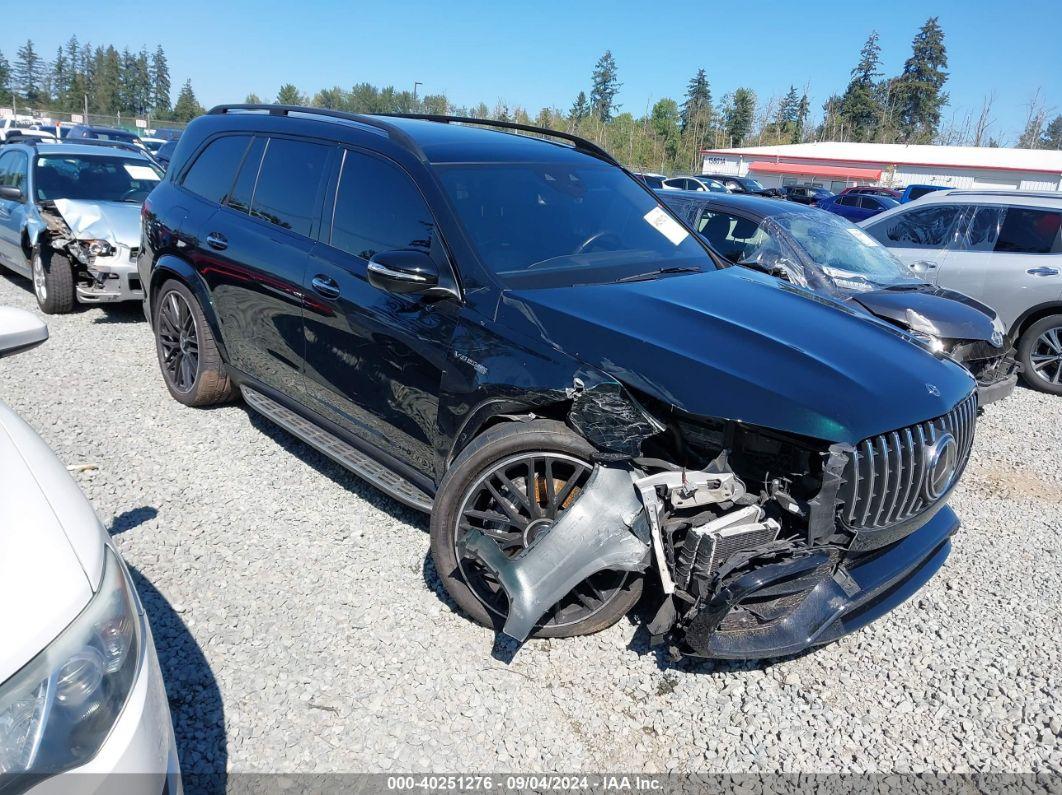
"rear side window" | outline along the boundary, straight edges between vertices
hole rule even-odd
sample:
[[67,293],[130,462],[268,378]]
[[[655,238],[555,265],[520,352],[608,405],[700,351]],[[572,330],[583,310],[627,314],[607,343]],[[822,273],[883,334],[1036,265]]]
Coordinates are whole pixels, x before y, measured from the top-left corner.
[[215,203],[222,203],[232,187],[234,179],[250,140],[250,136],[238,135],[221,137],[210,142],[197,158],[185,175],[182,182],[184,188]]
[[330,244],[366,261],[380,251],[403,249],[429,250],[434,232],[434,221],[420,193],[407,175],[396,166],[383,160],[347,150],[338,186]]
[[921,208],[897,215],[869,228],[869,233],[887,247],[908,248],[929,248],[938,249],[946,247],[950,242],[961,208],[957,206],[935,206]]
[[267,139],[260,137],[255,137],[245,155],[234,185],[228,196],[227,204],[232,208],[246,213],[250,211],[251,203],[255,186],[259,173],[262,157]]
[[318,214],[317,200],[325,168],[332,148],[322,144],[273,137],[268,143],[253,196],[251,215],[301,235],[310,236]]
[[1032,254],[1053,254],[1062,251],[1060,243],[1060,226],[1062,226],[1062,212],[1010,207],[1006,211],[994,249],[997,252]]

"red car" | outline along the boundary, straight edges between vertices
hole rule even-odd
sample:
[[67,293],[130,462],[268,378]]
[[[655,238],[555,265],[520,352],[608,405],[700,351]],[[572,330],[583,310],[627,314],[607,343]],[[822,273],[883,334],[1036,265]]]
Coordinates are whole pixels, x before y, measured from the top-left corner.
[[901,196],[901,192],[890,188],[875,186],[852,186],[841,191],[839,195],[852,194],[859,194],[881,196],[900,200]]

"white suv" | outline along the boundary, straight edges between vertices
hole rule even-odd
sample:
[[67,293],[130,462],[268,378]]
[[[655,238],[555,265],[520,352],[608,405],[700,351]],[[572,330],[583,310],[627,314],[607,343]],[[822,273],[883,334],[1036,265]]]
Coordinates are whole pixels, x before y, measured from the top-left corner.
[[913,203],[903,204],[864,222],[861,226],[927,281],[964,293],[996,309],[1016,347],[1026,383],[1039,390],[1062,395],[1062,193],[945,190],[931,193]]

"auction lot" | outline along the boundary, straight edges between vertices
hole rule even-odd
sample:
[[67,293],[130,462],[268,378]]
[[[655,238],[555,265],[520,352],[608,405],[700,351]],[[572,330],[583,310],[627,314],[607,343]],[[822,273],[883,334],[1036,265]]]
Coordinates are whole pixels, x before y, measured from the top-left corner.
[[[763,664],[667,663],[631,620],[589,638],[529,642],[508,663],[491,634],[454,611],[428,559],[427,519],[381,494],[238,404],[211,410],[189,410],[170,398],[159,375],[151,334],[136,304],[46,317],[52,337],[44,346],[0,364],[0,397],[24,417],[73,471],[130,566],[151,620],[168,690],[183,773],[382,771],[907,771],[1062,771],[1062,619],[1062,400],[1022,388],[982,416],[971,463],[952,503],[964,523],[944,570],[908,603],[856,635],[805,656]],[[38,311],[27,280],[0,275],[0,303]]]

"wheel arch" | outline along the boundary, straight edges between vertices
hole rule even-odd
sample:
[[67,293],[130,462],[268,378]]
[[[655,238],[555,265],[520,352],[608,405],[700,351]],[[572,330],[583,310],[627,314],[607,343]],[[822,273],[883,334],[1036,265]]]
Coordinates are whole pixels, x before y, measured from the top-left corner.
[[1037,305],[1027,310],[1015,322],[1011,330],[1011,335],[1016,345],[1023,333],[1033,324],[1046,317],[1053,315],[1062,315],[1062,300],[1056,300]]
[[146,290],[146,312],[149,323],[153,323],[152,313],[161,287],[167,281],[172,279],[180,282],[190,289],[198,301],[210,328],[215,341],[224,361],[229,360],[219,322],[208,286],[193,266],[185,260],[172,256],[162,256],[153,267]]

